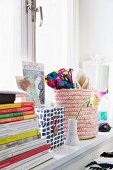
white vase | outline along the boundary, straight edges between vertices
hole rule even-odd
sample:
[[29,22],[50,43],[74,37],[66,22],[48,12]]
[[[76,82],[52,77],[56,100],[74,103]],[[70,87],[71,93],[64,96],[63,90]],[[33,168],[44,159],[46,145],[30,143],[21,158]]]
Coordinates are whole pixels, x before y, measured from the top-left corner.
[[67,145],[71,146],[75,146],[79,145],[79,140],[77,132],[77,120],[73,119],[69,119],[68,122],[68,130],[67,137],[65,143]]

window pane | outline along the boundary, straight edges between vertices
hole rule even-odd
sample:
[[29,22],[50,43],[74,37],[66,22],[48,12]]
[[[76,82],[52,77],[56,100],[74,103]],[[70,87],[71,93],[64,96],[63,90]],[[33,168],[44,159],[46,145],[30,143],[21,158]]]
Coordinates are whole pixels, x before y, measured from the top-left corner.
[[10,89],[15,88],[16,84],[15,83],[15,75],[20,73],[21,71],[21,49],[20,51],[21,45],[21,33],[20,35],[21,29],[21,7],[20,9],[21,5],[20,0],[13,0],[7,1],[9,0],[2,0],[0,4],[0,23],[1,21],[0,28],[0,77],[2,81],[1,82],[3,83],[0,83],[0,90],[3,89]]
[[[52,71],[67,67],[67,0],[37,0],[37,6],[42,6],[43,10],[43,26],[41,27],[39,27],[40,19],[39,14],[37,14],[36,31],[36,59],[38,63],[44,63],[45,70],[45,74],[47,74]],[[53,89],[49,88],[51,87],[46,86],[46,100],[51,101],[53,101]]]
[[40,17],[39,19],[39,14],[37,14],[36,36],[36,56],[37,62],[40,62],[45,64],[45,72],[47,73],[53,70],[59,69],[67,66],[67,0],[37,0],[37,6],[42,6],[43,10],[43,26],[41,27],[39,27]]

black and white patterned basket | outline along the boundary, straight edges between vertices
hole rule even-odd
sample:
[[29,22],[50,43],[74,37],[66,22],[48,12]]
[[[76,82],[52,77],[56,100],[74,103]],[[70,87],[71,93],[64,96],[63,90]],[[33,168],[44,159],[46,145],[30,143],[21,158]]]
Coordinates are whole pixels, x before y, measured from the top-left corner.
[[38,108],[36,109],[36,113],[38,116],[39,121],[39,125],[41,132],[41,137],[46,137],[47,141],[47,143],[51,144],[51,149],[58,147],[64,144],[64,108],[62,107],[48,107],[50,108],[40,107],[42,108]]

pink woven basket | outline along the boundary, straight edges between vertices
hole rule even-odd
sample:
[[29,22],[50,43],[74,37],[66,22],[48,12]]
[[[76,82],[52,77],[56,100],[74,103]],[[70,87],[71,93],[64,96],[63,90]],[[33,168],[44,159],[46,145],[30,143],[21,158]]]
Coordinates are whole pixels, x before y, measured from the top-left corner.
[[[75,118],[76,114],[79,109],[81,105],[85,100],[89,99],[91,94],[92,90],[84,90],[67,89],[63,89],[59,90],[54,90],[55,98],[56,105],[64,107],[65,112],[64,129],[64,134],[66,138],[68,127],[68,119],[73,118]],[[79,138],[80,139],[89,139],[95,137],[97,137],[96,136],[98,132],[98,112],[97,107],[89,107],[85,106],[81,111],[77,122],[77,130]]]

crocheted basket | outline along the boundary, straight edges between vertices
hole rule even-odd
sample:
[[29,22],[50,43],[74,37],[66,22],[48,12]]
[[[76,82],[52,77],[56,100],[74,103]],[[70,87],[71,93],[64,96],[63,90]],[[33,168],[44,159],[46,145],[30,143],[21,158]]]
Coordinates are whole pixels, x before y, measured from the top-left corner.
[[[81,105],[86,100],[90,98],[92,90],[84,90],[66,89],[63,89],[59,90],[54,90],[55,97],[55,101],[56,105],[63,107],[64,107],[65,111],[64,119],[64,134],[65,138],[66,138],[68,127],[68,119],[73,118],[75,118],[76,114],[79,109]],[[95,137],[97,137],[96,136],[98,132],[98,112],[97,107],[93,107],[89,106],[90,107],[84,106],[79,115],[79,117],[77,123],[77,130],[79,138],[80,139],[89,139]]]

